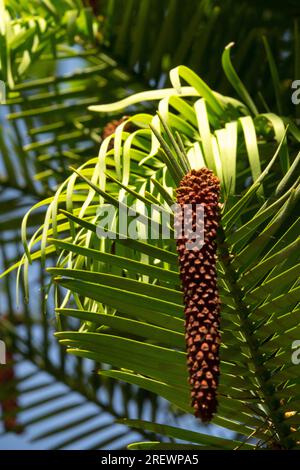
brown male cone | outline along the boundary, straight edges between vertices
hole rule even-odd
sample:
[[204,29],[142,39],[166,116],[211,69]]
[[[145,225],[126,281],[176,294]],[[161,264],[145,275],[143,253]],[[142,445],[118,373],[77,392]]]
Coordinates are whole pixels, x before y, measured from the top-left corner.
[[[175,227],[179,234],[177,238],[177,249],[179,257],[180,273],[184,295],[187,360],[191,390],[191,400],[195,415],[206,422],[211,420],[217,408],[217,389],[219,378],[220,314],[220,302],[217,287],[216,264],[216,235],[218,226],[220,185],[218,178],[209,170],[205,168],[198,170],[193,170],[184,176],[177,190],[177,203],[181,206],[179,210],[180,216],[175,218]],[[197,204],[202,204],[204,208],[204,246],[195,243],[193,248],[186,243],[195,241],[196,222],[200,226],[200,220],[196,210]],[[192,217],[192,228],[184,231],[182,227],[183,219],[183,209],[189,214],[186,204],[190,204],[190,217]]]

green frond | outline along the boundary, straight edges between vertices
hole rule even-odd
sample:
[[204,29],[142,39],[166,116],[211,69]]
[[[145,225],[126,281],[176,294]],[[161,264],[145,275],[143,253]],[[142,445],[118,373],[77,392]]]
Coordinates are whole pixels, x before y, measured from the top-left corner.
[[[106,421],[94,423],[89,415],[46,430],[35,439],[59,435],[56,447],[64,448],[111,428],[114,417],[139,433],[147,441],[130,444],[131,449],[261,449],[278,445],[285,449],[299,448],[299,383],[297,367],[292,361],[292,345],[299,331],[299,220],[295,214],[299,196],[299,131],[293,118],[286,83],[291,77],[291,59],[285,54],[294,37],[277,44],[278,31],[287,31],[289,9],[298,9],[294,3],[270,10],[267,4],[251,30],[240,19],[247,16],[252,25],[250,2],[240,2],[233,16],[231,1],[190,1],[183,11],[181,1],[154,2],[130,0],[123,13],[115,1],[105,1],[93,12],[78,0],[31,2],[9,0],[6,6],[0,1],[1,78],[7,85],[5,129],[0,132],[1,170],[0,186],[6,196],[1,203],[0,226],[13,234],[9,241],[5,235],[0,240],[4,275],[18,268],[17,283],[29,304],[24,304],[25,341],[11,331],[19,355],[67,384],[68,389],[31,402],[23,411],[37,409],[53,401],[55,409],[24,421],[26,428],[81,407],[86,400],[94,403],[100,413],[109,413]],[[219,404],[212,435],[155,422],[159,404],[155,397],[164,397],[178,413],[193,413],[189,401],[183,328],[184,318],[174,238],[164,239],[148,237],[149,222],[155,217],[157,230],[163,225],[163,216],[172,214],[176,186],[188,169],[206,166],[220,178],[222,191],[222,218],[218,238],[218,275],[222,309],[221,383],[219,389]],[[29,280],[34,260],[41,260],[38,274],[40,311],[47,311],[45,294],[54,318],[56,314],[56,339],[71,355],[60,350],[58,369],[50,360],[53,327],[45,316],[33,319]],[[104,227],[98,211],[107,204],[126,210],[136,204],[136,226],[145,236],[139,240],[124,236],[119,213]],[[117,386],[122,392],[123,415],[115,413],[114,402],[99,403],[94,388],[87,386],[88,375],[82,366],[87,358],[101,365],[95,380],[109,397],[113,397]],[[126,433],[123,426],[110,438],[101,437],[95,448],[115,445]],[[128,113],[111,136],[102,132],[107,122]],[[67,406],[56,404],[70,390],[78,391],[80,398]],[[9,316],[17,317],[12,304],[11,285],[5,276]],[[138,419],[132,419],[127,406],[131,398],[140,403]],[[152,399],[153,423],[143,416],[143,402]],[[76,59],[81,66],[62,75],[61,66]],[[268,77],[273,84],[258,97],[259,84]],[[65,372],[74,359],[76,363],[75,381]],[[43,341],[36,343],[34,333],[37,324]],[[226,43],[222,58],[224,76],[220,75],[219,58]],[[261,29],[267,33],[268,39],[258,40]],[[230,437],[219,438],[217,426]],[[151,205],[160,211],[154,216],[149,211]],[[20,395],[35,391],[25,386]],[[7,256],[9,244],[17,253]],[[298,47],[297,24],[293,33]],[[76,433],[71,439],[66,433],[71,429]],[[169,86],[164,87],[169,69]],[[83,433],[79,426],[89,424]],[[137,436],[127,435],[129,443]],[[281,70],[275,65],[280,58]]]

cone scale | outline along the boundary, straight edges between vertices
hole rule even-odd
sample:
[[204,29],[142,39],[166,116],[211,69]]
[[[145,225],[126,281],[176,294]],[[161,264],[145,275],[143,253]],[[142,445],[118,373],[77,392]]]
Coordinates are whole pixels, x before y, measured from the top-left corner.
[[218,178],[209,170],[204,168],[199,170],[193,170],[184,176],[177,189],[177,201],[182,211],[189,203],[193,232],[196,226],[198,214],[196,208],[198,204],[202,204],[204,211],[204,246],[196,245],[190,250],[189,240],[193,237],[192,233],[182,229],[182,217],[174,220],[176,229],[180,227],[181,235],[177,239],[177,248],[182,286],[184,296],[185,316],[185,333],[187,356],[187,362],[191,392],[191,402],[195,416],[200,418],[204,422],[210,422],[217,409],[217,392],[220,370],[219,350],[221,339],[219,330],[220,322],[220,301],[217,287],[216,264],[216,237],[218,225],[220,184]]

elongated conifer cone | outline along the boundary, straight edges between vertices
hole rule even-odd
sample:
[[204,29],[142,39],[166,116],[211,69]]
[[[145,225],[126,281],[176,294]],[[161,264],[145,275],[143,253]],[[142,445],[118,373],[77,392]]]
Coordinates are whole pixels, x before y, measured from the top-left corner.
[[[184,176],[177,190],[177,203],[181,206],[179,211],[181,215],[175,218],[175,228],[180,230],[177,240],[177,249],[179,257],[180,273],[184,295],[187,360],[191,390],[191,402],[196,416],[207,422],[211,420],[217,408],[217,388],[219,380],[219,348],[221,340],[219,331],[220,321],[220,301],[217,288],[216,265],[216,235],[218,226],[220,185],[218,178],[209,170],[204,168],[199,170],[193,170]],[[193,248],[186,243],[195,241],[195,237],[196,221],[200,226],[200,220],[196,210],[196,204],[202,204],[204,208],[204,246],[195,243]],[[187,204],[191,204],[189,217],[192,218],[192,230],[183,229],[183,208]]]

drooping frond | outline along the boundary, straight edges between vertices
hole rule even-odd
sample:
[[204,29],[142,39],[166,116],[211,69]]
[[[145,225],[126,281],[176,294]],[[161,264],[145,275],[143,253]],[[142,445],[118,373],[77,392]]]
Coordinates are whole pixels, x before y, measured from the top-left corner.
[[[190,412],[184,350],[183,313],[174,240],[139,240],[119,238],[116,223],[105,228],[111,234],[117,234],[114,238],[99,239],[99,201],[128,209],[135,201],[140,225],[146,227],[150,216],[149,209],[153,203],[170,215],[178,179],[188,166],[195,168],[206,166],[215,172],[221,181],[223,206],[221,227],[218,237],[219,260],[217,265],[222,311],[221,377],[219,391],[219,410],[212,422],[243,436],[241,442],[223,441],[216,437],[209,437],[211,447],[231,448],[252,446],[253,438],[258,447],[272,446],[273,441],[285,448],[294,448],[297,442],[297,383],[295,366],[289,362],[291,347],[299,322],[297,311],[299,266],[295,255],[286,259],[286,253],[296,253],[298,245],[293,208],[300,194],[295,171],[300,157],[296,153],[297,143],[293,134],[289,134],[289,151],[283,121],[281,133],[276,126],[270,135],[261,124],[275,126],[275,116],[259,115],[253,118],[244,104],[216,94],[188,69],[180,68],[171,72],[173,84],[181,75],[193,85],[187,91],[188,97],[182,97],[176,89],[159,103],[160,116],[139,115],[128,118],[138,129],[131,134],[123,133],[124,122],[102,143],[99,158],[88,162],[72,175],[50,204],[42,235],[37,234],[30,247],[47,237],[50,248],[54,246],[62,250],[58,266],[49,269],[56,285],[67,289],[67,295],[57,310],[59,316],[79,318],[85,326],[78,331],[64,331],[57,333],[57,337],[70,353],[110,364],[115,367],[100,374],[131,383],[162,396],[185,412]],[[78,203],[56,215],[59,208],[67,201],[69,186],[77,189]],[[190,435],[178,430],[182,439],[206,446],[208,437]],[[149,428],[144,422],[128,422],[134,427]],[[107,150],[111,137],[114,141],[113,149]],[[69,306],[71,298],[76,302],[77,308]],[[278,324],[282,324],[284,331],[278,334]],[[205,99],[197,97],[197,93],[205,95]],[[151,124],[152,132],[146,128],[146,124]],[[38,250],[31,258],[41,254]],[[283,175],[278,185],[278,175]]]
[[[78,1],[50,1],[44,2],[10,2],[0,24],[1,54],[1,77],[7,83],[8,124],[0,135],[2,163],[0,186],[5,192],[0,223],[14,235],[1,237],[0,244],[4,270],[9,271],[18,266],[23,268],[25,297],[29,295],[28,272],[30,262],[39,259],[55,266],[49,269],[55,291],[58,338],[71,354],[79,356],[77,374],[82,376],[82,357],[110,365],[98,371],[104,385],[107,377],[133,385],[129,390],[133,397],[137,387],[163,397],[183,413],[191,413],[184,341],[184,310],[179,278],[171,208],[175,200],[175,188],[190,169],[209,168],[221,181],[222,220],[217,240],[218,252],[217,271],[222,310],[221,378],[218,391],[219,409],[212,422],[241,436],[235,440],[158,424],[141,415],[139,420],[130,420],[129,413],[115,416],[132,428],[191,443],[202,448],[297,448],[299,440],[299,382],[297,368],[292,361],[292,348],[299,326],[299,241],[295,209],[299,196],[299,183],[296,176],[299,159],[299,131],[291,117],[293,111],[291,100],[284,101],[293,72],[292,56],[285,51],[294,39],[297,48],[299,37],[297,23],[292,34],[289,16],[276,8],[261,17],[251,34],[240,18],[251,18],[251,4],[241,1],[236,15],[232,15],[231,2],[191,2],[183,15],[181,1],[159,2],[149,17],[150,2],[130,1],[124,15],[115,1],[103,2],[95,15],[104,15],[104,22],[93,16],[91,8]],[[99,212],[107,204],[127,210],[135,204],[137,220],[131,225],[145,236],[142,240],[118,237],[119,212],[109,226],[101,227]],[[22,357],[33,359],[35,323],[32,323],[29,306],[25,304],[26,348],[19,351]],[[149,223],[154,217],[160,230],[164,215],[170,218],[170,239],[161,240],[146,239]],[[220,80],[217,54],[210,51],[222,50],[226,39],[238,41],[234,59],[239,71],[238,77],[231,60],[232,43],[226,47],[222,59],[225,76]],[[44,316],[40,327],[42,360],[49,359],[49,337],[52,331]],[[132,448],[168,448],[168,442],[133,443]],[[257,84],[266,80],[270,75],[274,85],[257,98]],[[59,73],[61,66],[75,59],[81,67],[66,74]],[[124,117],[112,134],[102,132],[107,122]],[[169,89],[150,89],[166,80],[164,73],[172,67]],[[264,42],[267,60],[257,38],[261,28],[270,35]],[[40,285],[48,287],[43,263],[38,275]],[[18,230],[23,212],[32,207],[23,221],[21,239]],[[73,358],[60,353],[60,368]],[[11,308],[12,286],[7,283],[7,303]],[[17,262],[21,240],[25,250],[21,263]],[[290,31],[278,45],[277,36],[280,31]],[[8,246],[13,246],[16,252],[7,260]],[[179,62],[193,67],[205,80]],[[45,311],[44,289],[39,299]],[[16,204],[16,194],[27,196]],[[132,47],[123,48],[125,36]],[[68,446],[67,436],[58,446]],[[28,15],[34,10],[35,16],[29,23]],[[275,68],[276,59],[280,59],[280,71]],[[87,397],[87,388],[83,385],[82,396]],[[154,36],[157,45],[149,51]],[[150,213],[154,206],[160,215]],[[77,390],[73,381],[69,389]],[[268,111],[270,105],[278,114]],[[70,163],[77,171],[69,171]],[[111,58],[119,59],[122,67]]]

